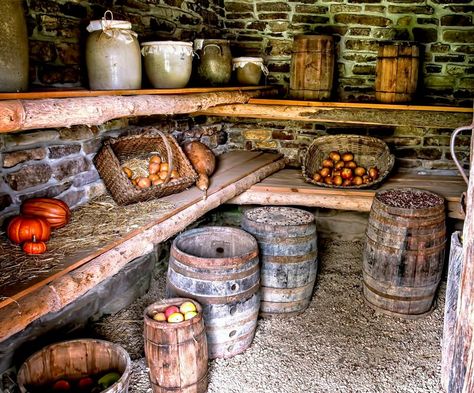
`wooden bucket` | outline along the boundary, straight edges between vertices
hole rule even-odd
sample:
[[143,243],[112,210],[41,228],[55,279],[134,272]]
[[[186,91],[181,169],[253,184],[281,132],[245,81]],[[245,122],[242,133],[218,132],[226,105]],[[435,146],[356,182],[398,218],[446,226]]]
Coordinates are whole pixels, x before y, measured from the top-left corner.
[[458,297],[463,261],[463,246],[460,237],[462,233],[458,231],[451,234],[451,244],[449,258],[449,263],[445,305],[442,350],[442,357],[441,380],[443,388],[447,391],[449,387],[451,367],[455,349],[453,345],[455,341],[455,333]]
[[254,337],[260,303],[260,274],[257,242],[251,235],[237,228],[221,227],[204,227],[187,231],[176,237],[171,248],[167,278],[167,293],[171,296],[184,296],[198,301],[202,304],[210,358],[228,358],[244,351],[249,347]]
[[77,339],[58,343],[47,346],[29,357],[23,364],[18,373],[17,379],[20,392],[25,393],[39,386],[49,385],[62,378],[74,380],[89,376],[93,376],[108,371],[116,371],[122,374],[118,381],[104,391],[108,393],[127,393],[130,380],[131,362],[129,355],[121,346],[107,341],[92,339]]
[[314,215],[303,210],[287,207],[259,207],[245,211],[243,218],[242,228],[253,235],[257,240],[259,247],[261,266],[261,298],[260,315],[265,316],[298,314],[304,311],[310,303],[316,278],[317,268],[317,236]]
[[192,299],[182,298],[171,298],[154,303],[146,308],[144,318],[144,346],[150,381],[154,393],[203,393],[207,391],[208,381],[207,375],[208,365],[208,353],[207,342],[201,306],[197,302],[193,301],[197,308],[198,314],[189,320],[178,323],[157,322],[152,317],[158,312],[163,312],[168,306],[181,304]]
[[332,89],[334,72],[334,41],[332,36],[324,35],[298,35],[294,37],[290,70],[290,85],[289,96],[294,99],[311,100],[322,100],[330,98]]
[[446,237],[444,199],[438,195],[428,191],[411,188],[403,188],[380,191],[376,193],[370,212],[363,257],[363,290],[366,301],[376,309],[391,315],[413,319],[431,312],[436,290],[441,278],[443,268]]
[[395,103],[408,102],[413,100],[417,88],[419,67],[419,48],[416,44],[408,42],[390,42],[379,45],[376,67],[376,88],[375,97],[377,101],[385,103]]

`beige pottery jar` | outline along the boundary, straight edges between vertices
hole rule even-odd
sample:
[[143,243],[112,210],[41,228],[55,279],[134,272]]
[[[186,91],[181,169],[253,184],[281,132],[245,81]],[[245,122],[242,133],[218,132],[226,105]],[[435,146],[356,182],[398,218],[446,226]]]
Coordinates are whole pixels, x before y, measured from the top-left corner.
[[28,55],[28,37],[26,24],[22,2],[18,0],[1,0],[0,6],[0,91],[9,92],[25,91],[28,87],[29,60]]
[[194,42],[194,47],[198,57],[197,75],[202,83],[213,86],[218,85],[224,85],[229,83],[232,73],[232,58],[229,41],[221,39],[196,39]]
[[268,70],[264,64],[262,58],[254,57],[239,57],[233,59],[233,69],[235,72],[236,79],[239,84],[244,85],[258,85],[260,81],[263,74],[268,75]]
[[188,84],[192,71],[192,62],[193,52],[192,43],[171,41],[153,41],[142,43],[142,54],[144,57],[144,65],[147,76],[154,88],[183,88]]
[[141,60],[140,47],[137,39],[137,35],[131,29],[131,23],[126,21],[112,20],[106,19],[104,14],[104,19],[91,21],[87,29],[90,33],[87,39],[86,48],[86,60],[90,89],[95,90],[136,89],[141,89]]

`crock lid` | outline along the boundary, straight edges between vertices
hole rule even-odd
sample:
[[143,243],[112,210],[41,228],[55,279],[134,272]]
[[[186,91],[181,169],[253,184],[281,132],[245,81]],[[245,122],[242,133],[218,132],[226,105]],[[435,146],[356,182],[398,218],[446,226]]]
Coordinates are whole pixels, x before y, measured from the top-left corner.
[[236,62],[254,62],[256,63],[263,62],[263,58],[257,57],[236,57],[238,58],[234,58],[233,57],[232,62],[238,63]]
[[131,22],[122,20],[93,20],[89,22],[91,23],[87,26],[87,31],[90,32],[102,30],[104,30],[104,27],[108,28],[123,29],[129,29],[133,28]]
[[142,46],[161,45],[180,46],[187,46],[192,47],[193,44],[191,42],[171,41],[147,41],[149,42],[144,42],[141,44]]

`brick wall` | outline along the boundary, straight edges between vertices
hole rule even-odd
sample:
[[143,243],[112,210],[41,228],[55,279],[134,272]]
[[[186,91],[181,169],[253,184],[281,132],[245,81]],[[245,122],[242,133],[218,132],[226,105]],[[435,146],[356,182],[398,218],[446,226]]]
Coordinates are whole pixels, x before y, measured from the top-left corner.
[[474,88],[474,32],[472,14],[474,7],[469,0],[451,0],[442,2],[438,0],[324,0],[320,1],[296,0],[273,0],[267,1],[245,0],[225,0],[226,18],[225,22],[226,36],[233,41],[234,55],[255,55],[264,56],[270,68],[269,83],[287,86],[289,82],[289,68],[293,38],[297,34],[332,34],[336,39],[337,72],[334,99],[346,101],[374,101],[375,66],[379,41],[387,40],[411,40],[420,43],[422,51],[419,98],[426,103],[431,102],[471,106]]

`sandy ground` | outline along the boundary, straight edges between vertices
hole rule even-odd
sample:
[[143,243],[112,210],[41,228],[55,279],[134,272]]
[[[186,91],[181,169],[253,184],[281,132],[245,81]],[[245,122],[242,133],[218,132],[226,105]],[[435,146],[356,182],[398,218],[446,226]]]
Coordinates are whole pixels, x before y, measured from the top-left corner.
[[[358,242],[324,241],[319,250],[319,268],[318,279],[310,307],[301,315],[290,318],[275,318],[259,320],[254,342],[247,351],[228,360],[214,360],[209,363],[209,393],[298,393],[302,392],[327,393],[337,392],[392,393],[402,392],[417,393],[436,393],[442,391],[440,385],[440,356],[443,320],[444,282],[438,296],[438,306],[430,316],[415,321],[398,319],[375,312],[364,303],[362,292],[362,244]],[[142,329],[142,317],[144,308],[149,304],[164,297],[164,272],[157,272],[156,277],[148,294],[117,314],[102,319],[93,326],[94,332],[107,339],[122,344],[133,357],[133,370],[129,393],[140,393],[151,392],[143,356]]]

